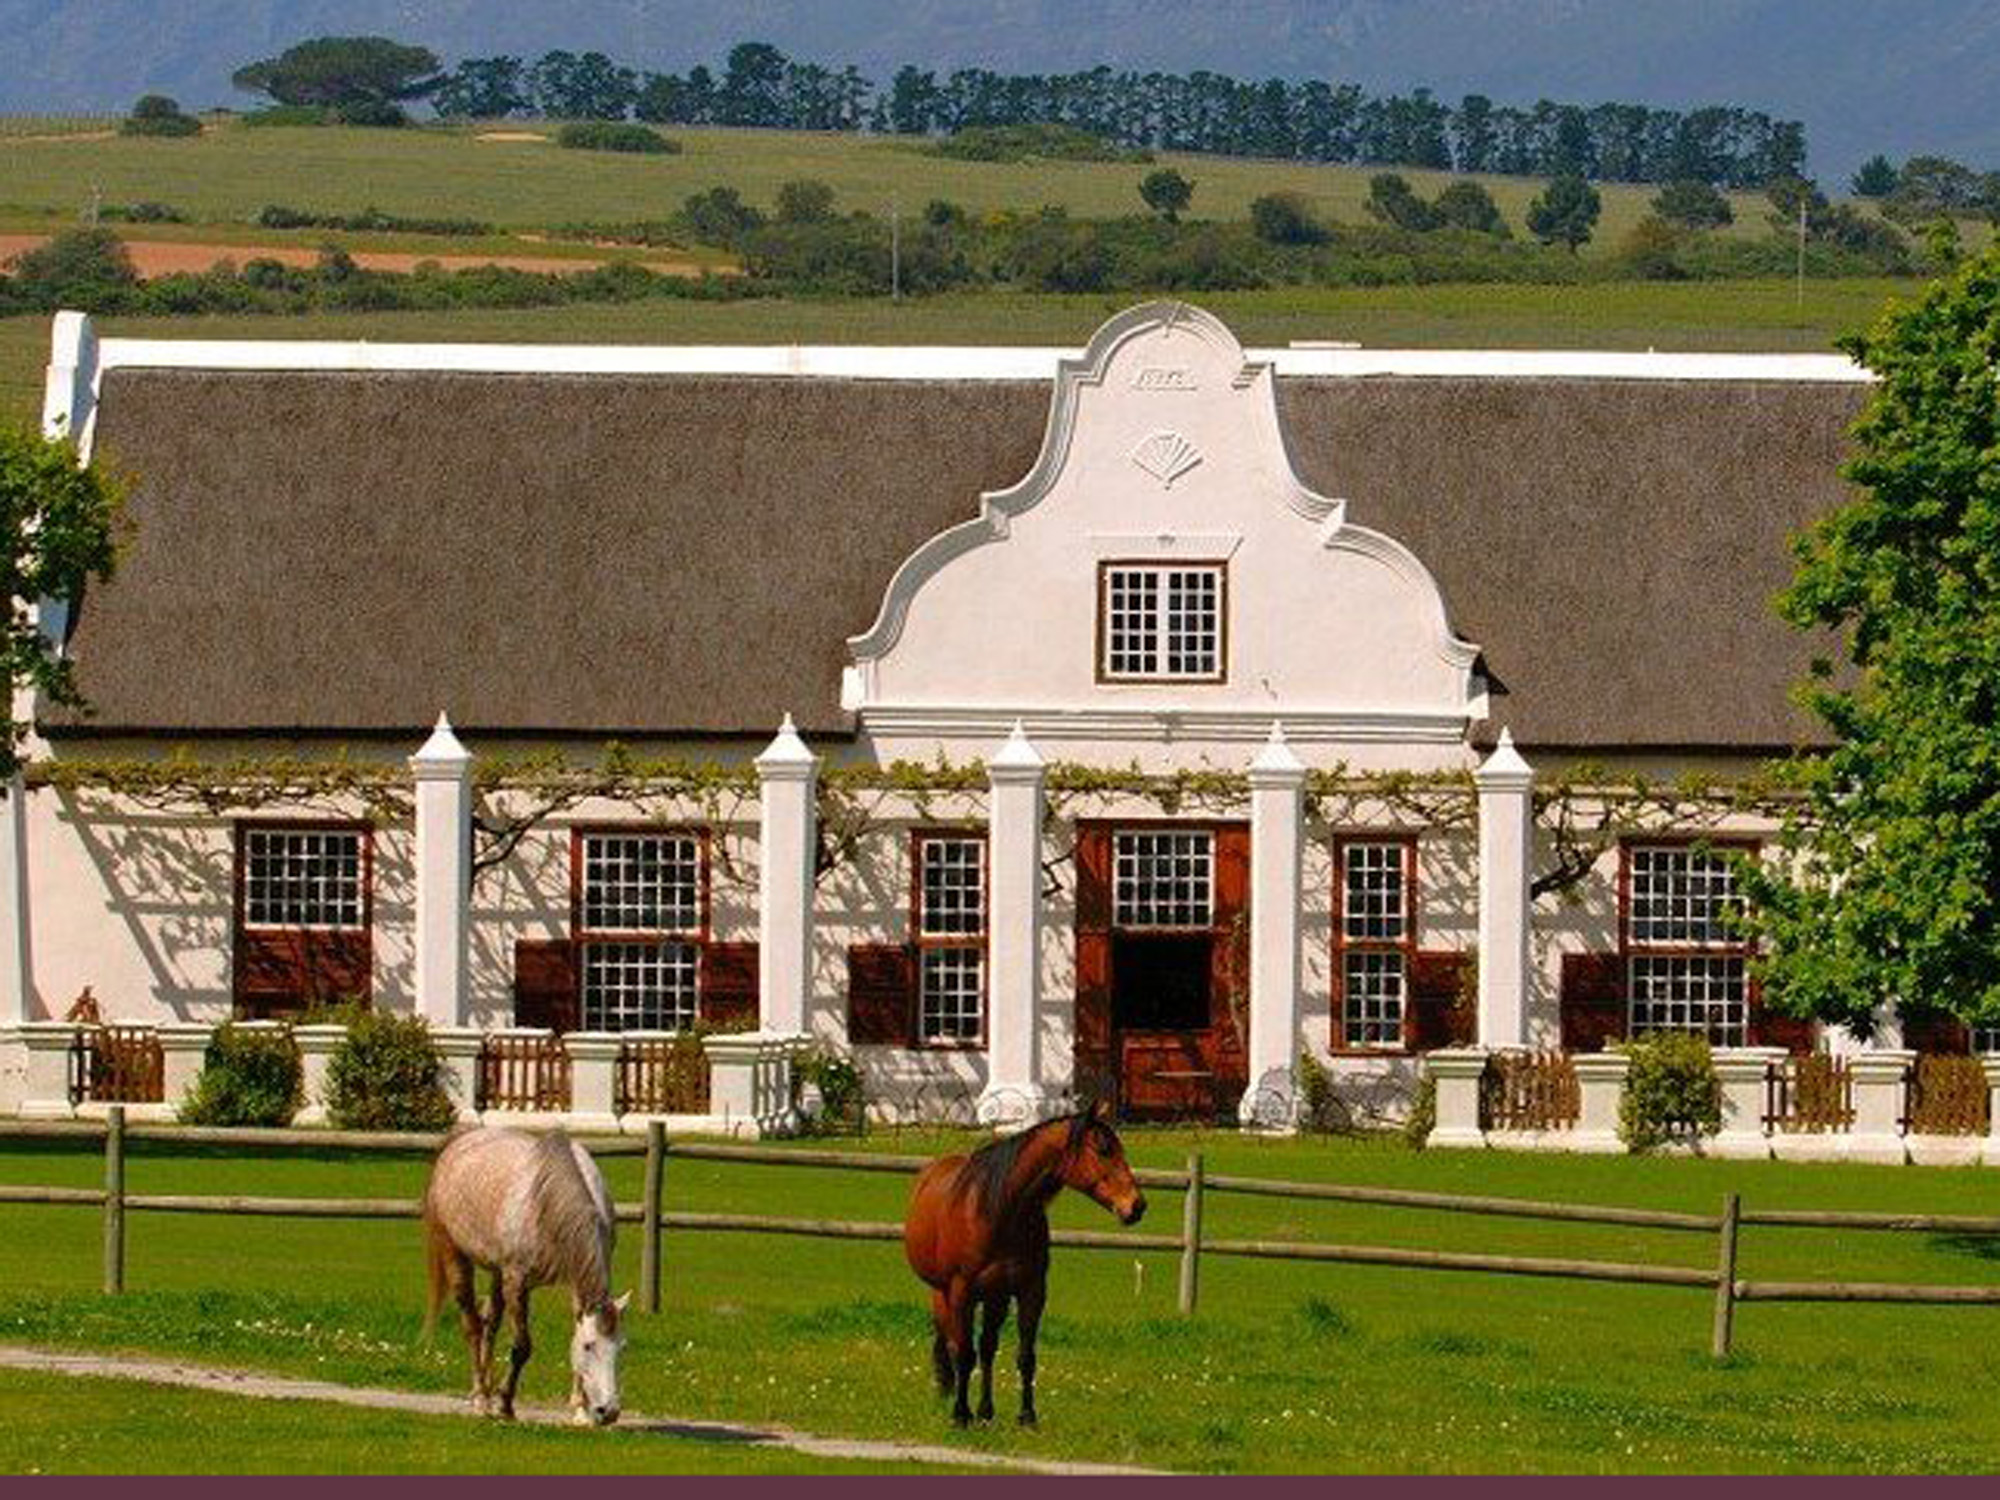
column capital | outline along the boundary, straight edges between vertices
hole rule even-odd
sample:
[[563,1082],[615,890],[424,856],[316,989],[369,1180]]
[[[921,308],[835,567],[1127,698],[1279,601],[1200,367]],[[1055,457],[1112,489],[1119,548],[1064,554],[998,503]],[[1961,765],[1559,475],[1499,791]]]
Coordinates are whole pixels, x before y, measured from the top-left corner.
[[409,761],[414,778],[419,781],[462,781],[468,777],[474,758],[456,735],[446,715],[441,713],[431,736]]
[[1503,729],[1497,747],[1491,756],[1474,771],[1474,780],[1479,791],[1525,791],[1532,787],[1534,776],[1533,768],[1516,750],[1510,730]]
[[1309,771],[1291,749],[1280,722],[1274,720],[1268,739],[1248,769],[1249,784],[1253,790],[1290,790],[1302,787]]
[[1016,719],[1008,739],[986,766],[991,785],[1038,785],[1046,778],[1046,762],[1026,736],[1023,723]]
[[818,762],[798,734],[793,717],[787,714],[779,731],[770,744],[754,761],[761,781],[807,781],[815,778]]

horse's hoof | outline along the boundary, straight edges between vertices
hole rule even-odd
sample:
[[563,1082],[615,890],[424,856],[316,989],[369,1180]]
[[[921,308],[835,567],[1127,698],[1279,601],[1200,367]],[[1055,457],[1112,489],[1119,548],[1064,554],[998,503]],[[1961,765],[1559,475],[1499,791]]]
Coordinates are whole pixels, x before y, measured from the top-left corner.
[[966,1428],[970,1426],[973,1420],[972,1413],[968,1410],[958,1410],[953,1413],[953,1424],[960,1428]]
[[570,1420],[573,1426],[590,1427],[596,1425],[589,1413],[585,1408],[579,1406],[571,1409]]
[[982,1406],[978,1412],[978,1420],[983,1423],[994,1421],[995,1413],[994,1408],[990,1406]]
[[1018,1425],[1024,1428],[1038,1428],[1038,1419],[1036,1413],[1030,1410],[1023,1410],[1018,1417]]

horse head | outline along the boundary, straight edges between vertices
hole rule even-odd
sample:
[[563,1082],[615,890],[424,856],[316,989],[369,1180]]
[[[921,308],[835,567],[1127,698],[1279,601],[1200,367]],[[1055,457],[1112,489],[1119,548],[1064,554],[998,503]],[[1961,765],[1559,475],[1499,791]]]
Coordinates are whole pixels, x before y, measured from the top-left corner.
[[1112,1111],[1101,1099],[1072,1119],[1062,1175],[1063,1184],[1084,1193],[1112,1213],[1125,1225],[1137,1224],[1146,1210],[1146,1198],[1133,1177],[1120,1140],[1110,1123]]
[[615,1422],[620,1414],[619,1360],[626,1343],[623,1315],[630,1299],[630,1293],[579,1310],[572,1338],[570,1358],[575,1379],[575,1393],[572,1403],[576,1421],[603,1427]]

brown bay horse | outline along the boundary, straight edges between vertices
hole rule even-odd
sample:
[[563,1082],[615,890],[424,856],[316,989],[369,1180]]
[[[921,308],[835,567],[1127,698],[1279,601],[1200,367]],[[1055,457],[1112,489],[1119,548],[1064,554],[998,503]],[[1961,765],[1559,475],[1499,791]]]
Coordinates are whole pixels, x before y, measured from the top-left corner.
[[933,1289],[934,1365],[940,1392],[954,1396],[954,1421],[963,1426],[974,1418],[968,1395],[974,1359],[973,1318],[975,1307],[984,1314],[976,1353],[981,1375],[980,1420],[993,1417],[993,1364],[1011,1300],[1019,1303],[1020,1423],[1035,1424],[1036,1339],[1045,1304],[1050,1245],[1047,1205],[1064,1186],[1086,1194],[1127,1225],[1137,1224],[1147,1207],[1110,1122],[1109,1108],[1100,1103],[1078,1114],[1049,1121],[991,1143],[969,1156],[946,1156],[931,1163],[917,1179],[904,1229],[905,1253],[915,1273]]
[[[529,1295],[536,1286],[568,1286],[575,1322],[571,1342],[571,1414],[578,1423],[608,1425],[620,1414],[618,1363],[626,1340],[622,1317],[630,1295],[613,1300],[608,1288],[616,1218],[604,1180],[588,1153],[559,1130],[540,1135],[482,1127],[453,1133],[435,1162],[423,1202],[429,1265],[428,1335],[447,1294],[458,1305],[472,1363],[473,1403],[477,1413],[511,1419],[521,1372],[531,1353]],[[513,1338],[507,1377],[496,1393],[491,1365],[502,1318],[512,1318]],[[492,1271],[492,1293],[482,1307],[475,1284],[477,1267]]]

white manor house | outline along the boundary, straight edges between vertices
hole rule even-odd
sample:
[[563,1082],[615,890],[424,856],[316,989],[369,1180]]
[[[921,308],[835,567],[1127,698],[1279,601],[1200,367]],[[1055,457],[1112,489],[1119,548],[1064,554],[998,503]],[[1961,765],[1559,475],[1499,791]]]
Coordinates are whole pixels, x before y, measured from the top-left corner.
[[[1440,1138],[1476,1139],[1512,1124],[1601,1143],[1608,1044],[1655,1028],[1690,1028],[1719,1046],[1738,1148],[1776,1151],[1830,1048],[1842,1061],[1832,1132],[1915,1135],[1913,1053],[1967,1053],[1963,1030],[1910,1014],[1867,1048],[1767,1013],[1722,915],[1735,896],[1718,844],[1770,847],[1767,814],[1589,803],[1589,785],[1740,779],[1815,733],[1787,696],[1814,651],[1769,605],[1790,574],[1789,536],[1844,498],[1837,470],[1869,377],[1842,357],[1370,351],[1331,344],[1251,351],[1201,309],[1157,302],[1115,315],[1080,353],[1028,348],[538,348],[100,339],[81,315],[57,320],[46,423],[130,480],[132,537],[116,579],[82,599],[44,604],[90,710],[37,709],[33,767],[0,819],[0,1110],[60,1115],[126,1096],[170,1111],[213,1024],[346,1001],[425,1015],[463,1079],[465,1110],[545,1110],[596,1125],[663,1110],[769,1131],[789,1121],[786,1060],[808,1041],[857,1063],[877,1113],[1014,1119],[1107,1094],[1131,1117],[1208,1115],[1287,1125],[1309,1052],[1361,1118],[1399,1115],[1427,1053],[1443,1086]],[[674,1109],[643,1076],[663,1036],[711,1035],[714,1096]],[[649,795],[558,795],[564,767],[603,767],[612,744],[628,766],[703,766]],[[266,795],[231,800],[223,767],[262,767]],[[311,1073],[325,1027],[299,1028]]]

